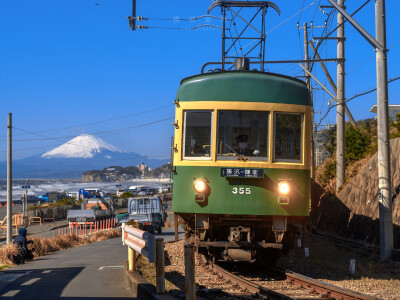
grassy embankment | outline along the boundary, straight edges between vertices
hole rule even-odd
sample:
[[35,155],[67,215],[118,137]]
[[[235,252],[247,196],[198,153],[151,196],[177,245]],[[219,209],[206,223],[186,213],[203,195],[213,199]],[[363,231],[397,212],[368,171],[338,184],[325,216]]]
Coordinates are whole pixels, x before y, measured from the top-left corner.
[[[33,246],[35,249],[35,253],[34,251],[35,258],[55,252],[60,250],[77,247],[83,245],[101,241],[121,236],[121,230],[118,228],[113,230],[98,232],[90,236],[78,236],[74,234],[65,234],[50,238],[42,238],[38,237],[28,238],[28,240],[33,240]],[[0,270],[4,270],[12,265],[12,263],[8,258],[8,254],[17,254],[16,246],[11,244],[12,245],[3,245],[0,249]]]

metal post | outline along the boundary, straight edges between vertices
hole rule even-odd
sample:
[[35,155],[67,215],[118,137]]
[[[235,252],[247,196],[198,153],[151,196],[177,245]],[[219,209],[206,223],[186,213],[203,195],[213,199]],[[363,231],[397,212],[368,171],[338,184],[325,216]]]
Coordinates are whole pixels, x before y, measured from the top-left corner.
[[156,260],[155,264],[156,270],[156,293],[165,293],[165,266],[164,245],[164,238],[158,237],[156,239]]
[[10,244],[12,241],[12,113],[8,113],[8,132],[7,155],[7,244]]
[[185,299],[188,300],[195,300],[196,298],[195,276],[195,256],[194,245],[190,244],[185,244],[184,247],[185,270]]
[[[315,154],[314,153],[315,149],[314,148],[314,113],[312,110],[311,119],[311,126],[312,130],[311,141],[311,167],[311,178],[313,182],[314,180],[314,165],[315,167],[314,158]],[[309,59],[308,37],[308,26],[306,22],[303,24],[304,36],[304,42],[305,60],[308,61]],[[309,75],[306,73],[305,75],[306,79],[306,83],[312,97],[312,95],[311,80]],[[310,65],[307,61],[305,64],[305,68],[309,71],[310,67]]]
[[377,89],[377,108],[378,144],[378,175],[379,197],[380,238],[381,255],[381,259],[390,259],[393,246],[392,204],[391,195],[391,182],[390,159],[389,121],[388,118],[388,94],[387,71],[386,27],[385,4],[385,0],[375,0],[376,41],[383,46],[383,50],[376,50]]
[[226,69],[225,68],[225,26],[226,8],[223,6],[221,6],[221,7],[223,11],[223,22],[222,39],[222,70]]
[[128,248],[128,269],[131,271],[136,271],[136,254],[134,250],[129,247]]
[[174,213],[174,221],[175,237],[175,241],[178,241],[179,237],[178,226],[178,218],[177,214]]
[[[306,62],[309,58],[308,39],[308,29],[306,21],[303,25],[304,35],[304,44],[305,58]],[[307,74],[305,74],[306,82],[307,86],[309,89],[310,91],[310,76]],[[309,63],[307,62],[305,64],[306,69],[309,70]]]
[[24,200],[25,204],[23,214],[25,217],[27,212],[28,206],[27,198],[28,196],[28,190],[29,180],[27,179],[25,183],[26,188],[25,193],[25,198]]
[[[343,185],[345,178],[345,112],[344,108],[345,90],[345,69],[344,60],[343,60],[337,62],[337,97],[338,101],[337,110],[337,138],[336,145],[337,143],[336,162],[336,192]],[[339,11],[337,17],[337,22],[339,27],[337,31],[337,35],[338,39],[337,44],[337,58],[342,59],[345,57],[344,39],[344,17]],[[344,0],[338,0],[337,2],[339,6],[344,6]]]

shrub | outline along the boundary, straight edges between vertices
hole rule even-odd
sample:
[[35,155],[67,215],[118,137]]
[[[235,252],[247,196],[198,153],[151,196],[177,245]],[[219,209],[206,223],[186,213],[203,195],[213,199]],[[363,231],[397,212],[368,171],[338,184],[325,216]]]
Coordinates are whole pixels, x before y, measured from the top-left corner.
[[345,154],[347,162],[352,162],[360,159],[364,157],[371,142],[371,138],[359,127],[356,128],[351,125],[349,125],[346,131],[345,138]]

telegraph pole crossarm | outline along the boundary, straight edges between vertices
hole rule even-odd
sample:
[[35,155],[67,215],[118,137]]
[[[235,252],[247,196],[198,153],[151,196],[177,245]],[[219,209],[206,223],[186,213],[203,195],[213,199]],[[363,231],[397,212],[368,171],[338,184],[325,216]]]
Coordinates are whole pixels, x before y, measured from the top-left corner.
[[348,14],[344,8],[339,5],[333,0],[328,0],[348,21],[374,48],[380,49],[378,50],[383,51],[386,49],[376,40],[359,24]]
[[[337,93],[337,89],[336,85],[333,80],[324,64],[320,61],[319,63],[330,84],[335,93]],[[357,127],[357,125],[347,105],[345,103],[345,112],[348,117],[351,124],[355,127]],[[316,58],[319,59],[320,59],[320,57],[315,47],[311,41],[309,41],[309,43],[313,51]],[[332,99],[336,102],[337,102],[337,99],[335,98]]]

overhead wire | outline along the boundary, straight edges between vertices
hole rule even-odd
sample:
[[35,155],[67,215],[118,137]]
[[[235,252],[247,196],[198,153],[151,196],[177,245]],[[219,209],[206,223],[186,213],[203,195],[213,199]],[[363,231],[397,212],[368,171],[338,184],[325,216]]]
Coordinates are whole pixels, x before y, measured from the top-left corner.
[[[366,95],[375,91],[378,88],[374,87],[376,88],[373,88],[355,95],[345,100],[344,102],[347,103],[355,99],[356,98]],[[324,117],[321,118],[320,121],[317,126],[319,126],[324,119],[326,118],[329,113],[331,109],[339,105],[339,103],[336,103],[328,108],[327,112],[325,113]],[[400,80],[400,75],[399,75],[387,81],[388,84],[398,80]]]
[[[103,135],[108,136],[117,133],[131,130],[132,129],[140,128],[169,120],[174,119],[174,117],[170,117],[168,118],[167,118],[155,121],[137,125],[127,127],[123,128],[105,131],[95,132],[96,133],[91,133],[89,134],[96,135]],[[46,138],[38,139],[20,139],[12,140],[16,142],[31,141],[54,140],[64,139],[69,138],[73,138],[77,136],[72,136],[52,137],[46,137],[42,135],[25,130],[14,127],[13,128],[24,131],[28,133],[36,135],[45,137]],[[1,141],[8,141],[6,140],[0,140]]]
[[[152,109],[132,114],[124,115],[116,117],[106,119],[98,121],[91,122],[78,125],[73,125],[65,127],[53,129],[39,131],[33,132],[36,133],[42,133],[58,131],[74,128],[90,126],[91,125],[99,124],[112,121],[135,116],[141,115],[154,112],[160,110],[172,107],[173,105],[174,104],[170,104],[170,105],[159,107]],[[16,136],[25,135],[27,134],[16,134],[12,136]],[[0,136],[1,137],[7,137],[5,136]]]

